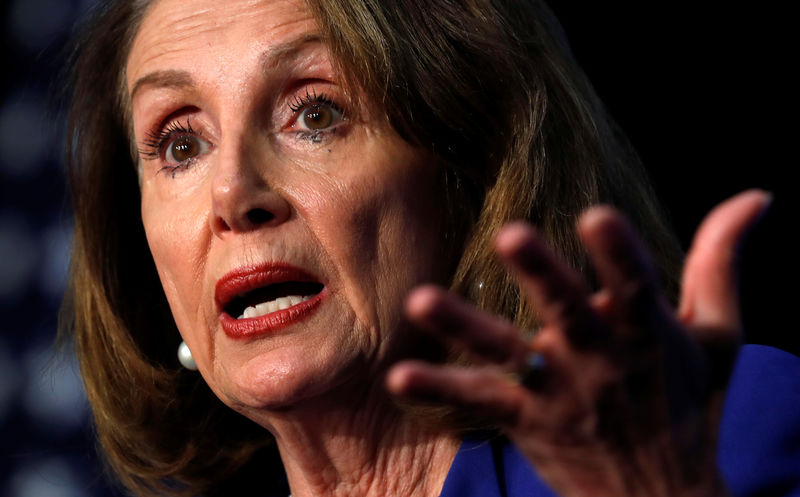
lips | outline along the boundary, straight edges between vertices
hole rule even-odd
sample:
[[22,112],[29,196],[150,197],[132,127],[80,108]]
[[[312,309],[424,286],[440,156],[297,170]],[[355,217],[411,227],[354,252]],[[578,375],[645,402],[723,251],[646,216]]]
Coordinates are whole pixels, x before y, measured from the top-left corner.
[[286,264],[263,264],[263,265],[240,268],[225,275],[217,282],[215,290],[215,299],[223,330],[229,337],[237,339],[272,333],[297,323],[311,315],[316,309],[325,295],[325,286],[314,276],[302,269]]

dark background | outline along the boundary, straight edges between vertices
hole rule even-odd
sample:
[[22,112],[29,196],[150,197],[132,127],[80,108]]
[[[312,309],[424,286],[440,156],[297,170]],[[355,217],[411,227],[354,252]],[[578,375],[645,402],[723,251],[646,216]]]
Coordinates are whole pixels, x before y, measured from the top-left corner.
[[[797,59],[789,53],[788,14],[765,2],[756,8],[678,2],[564,1],[551,4],[563,24],[577,57],[612,114],[629,135],[643,159],[685,248],[704,214],[715,204],[744,188],[759,187],[775,192],[774,206],[742,250],[743,310],[749,342],[772,344],[799,353],[795,324],[789,317],[789,284],[798,282],[792,235],[796,228],[793,186],[784,172],[798,165],[791,146],[796,143],[787,67]],[[70,224],[59,152],[63,145],[62,116],[47,103],[48,95],[62,84],[55,77],[71,25],[93,0],[7,0],[0,5],[2,79],[0,85],[0,497],[68,497],[117,495],[110,490],[94,452],[87,407],[70,349],[54,350],[56,314],[65,282]]]
[[800,344],[794,323],[789,319],[791,283],[797,281],[797,260],[791,240],[798,226],[793,199],[796,195],[788,173],[798,164],[794,148],[798,126],[793,115],[797,104],[790,100],[789,61],[797,58],[789,49],[797,45],[788,28],[788,13],[775,2],[760,2],[755,9],[753,5],[716,2],[590,2],[566,1],[551,3],[572,42],[573,51],[611,113],[627,133],[644,162],[685,249],[689,247],[693,233],[706,213],[720,201],[747,188],[758,187],[774,192],[773,206],[760,225],[754,230],[741,251],[743,316],[748,341],[775,345],[799,354]]

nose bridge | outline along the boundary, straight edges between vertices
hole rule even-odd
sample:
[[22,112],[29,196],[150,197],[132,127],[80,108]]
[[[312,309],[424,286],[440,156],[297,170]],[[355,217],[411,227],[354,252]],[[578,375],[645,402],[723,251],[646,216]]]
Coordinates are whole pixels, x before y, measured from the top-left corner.
[[217,162],[212,182],[212,209],[210,223],[213,232],[220,236],[230,232],[243,232],[253,230],[263,226],[280,224],[288,218],[290,207],[285,198],[276,190],[269,178],[271,168],[275,167],[274,156],[271,160],[269,152],[260,139],[247,131],[245,126],[230,126],[218,144]]

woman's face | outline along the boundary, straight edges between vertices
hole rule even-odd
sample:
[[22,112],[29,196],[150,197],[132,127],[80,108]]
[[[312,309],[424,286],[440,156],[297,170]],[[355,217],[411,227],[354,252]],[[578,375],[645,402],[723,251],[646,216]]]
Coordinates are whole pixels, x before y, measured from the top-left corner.
[[386,356],[402,322],[402,301],[411,286],[436,277],[437,208],[433,202],[436,173],[432,162],[397,136],[370,105],[363,104],[358,118],[354,118],[313,20],[302,0],[193,0],[157,0],[149,10],[133,44],[126,73],[141,171],[141,213],[147,237],[173,316],[206,381],[224,402],[240,410],[286,407],[323,395],[342,383],[366,377]]

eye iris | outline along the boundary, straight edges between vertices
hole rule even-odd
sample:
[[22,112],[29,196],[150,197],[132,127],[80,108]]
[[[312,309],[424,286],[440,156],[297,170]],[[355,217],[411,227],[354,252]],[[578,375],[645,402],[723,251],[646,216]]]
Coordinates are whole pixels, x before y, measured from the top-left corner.
[[185,136],[179,138],[172,143],[171,150],[172,156],[176,161],[181,162],[197,156],[200,148],[198,141],[194,138],[189,136]]
[[324,129],[330,126],[333,121],[333,114],[330,108],[326,106],[318,106],[320,105],[311,107],[307,110],[304,116],[304,120],[307,127],[314,130]]

